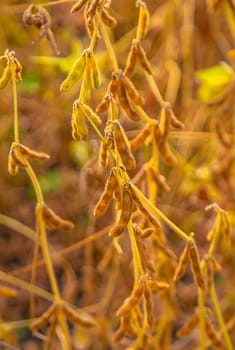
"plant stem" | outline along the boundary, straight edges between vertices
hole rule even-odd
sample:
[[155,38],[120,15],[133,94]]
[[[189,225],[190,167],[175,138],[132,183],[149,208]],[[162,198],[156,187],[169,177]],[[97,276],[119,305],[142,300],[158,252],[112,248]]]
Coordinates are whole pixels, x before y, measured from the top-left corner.
[[14,61],[12,61],[8,64],[10,64],[11,72],[12,83],[13,91],[13,99],[14,117],[14,138],[16,143],[18,144],[19,142],[19,133],[18,116],[18,108],[17,95],[16,82],[15,69],[15,65]]

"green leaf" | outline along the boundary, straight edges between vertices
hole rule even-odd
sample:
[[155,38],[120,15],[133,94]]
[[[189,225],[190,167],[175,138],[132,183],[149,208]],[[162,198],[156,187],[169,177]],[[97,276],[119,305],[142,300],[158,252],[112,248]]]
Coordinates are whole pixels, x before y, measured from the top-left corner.
[[234,76],[234,74],[233,70],[228,64],[224,62],[220,62],[219,64],[206,69],[200,70],[196,72],[196,76],[201,83],[204,83],[208,85],[208,86],[215,87],[223,86],[227,84],[231,81]]

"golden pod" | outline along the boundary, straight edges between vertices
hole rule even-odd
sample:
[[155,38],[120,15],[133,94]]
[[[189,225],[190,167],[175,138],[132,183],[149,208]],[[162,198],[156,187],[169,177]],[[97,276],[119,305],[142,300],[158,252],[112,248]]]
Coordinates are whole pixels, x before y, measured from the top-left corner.
[[220,338],[219,339],[218,333],[214,327],[211,322],[208,318],[209,317],[205,317],[205,327],[206,333],[212,344],[217,348],[225,350],[225,347],[223,343]]
[[10,64],[7,64],[4,68],[2,75],[0,79],[0,89],[4,89],[7,85],[10,80],[11,76],[11,71]]
[[132,152],[133,152],[137,149],[144,144],[144,142],[149,135],[150,135],[151,131],[151,125],[149,124],[145,126],[144,129],[141,130],[134,139],[132,139],[130,143]]
[[92,22],[94,17],[96,13],[97,7],[99,3],[100,0],[91,0],[88,4],[87,11],[86,9],[86,14],[88,21],[88,23],[91,23]]
[[150,169],[153,180],[156,182],[159,187],[160,188],[165,191],[168,192],[170,191],[170,187],[168,185],[166,181],[166,178],[162,175],[157,172],[151,167]]
[[122,108],[123,108],[128,118],[134,121],[139,121],[140,119],[139,115],[133,110],[131,106],[126,93],[125,88],[121,80],[118,85],[117,93],[118,95],[118,99]]
[[117,122],[114,129],[114,138],[116,147],[119,153],[124,165],[128,171],[129,171],[133,170],[136,166],[136,162],[134,157],[132,153],[131,153],[129,140],[127,138],[124,130],[119,122]]
[[91,327],[97,326],[97,324],[94,319],[94,318],[89,315],[89,314],[75,310],[71,307],[67,305],[64,305],[64,312],[67,317],[72,323],[76,323],[85,328],[93,328]]
[[113,193],[116,188],[117,188],[118,184],[115,176],[113,170],[111,170],[110,174],[106,182],[104,190],[94,210],[94,216],[98,216],[103,214],[107,209],[112,199]]
[[88,63],[90,65],[91,69],[91,86],[96,89],[100,86],[100,76],[99,72],[98,67],[95,56],[94,55],[92,51],[87,57]]
[[165,282],[162,282],[156,281],[152,279],[147,279],[147,284],[150,289],[154,291],[158,291],[167,289],[169,288],[169,284]]
[[196,246],[193,240],[190,240],[189,243],[189,255],[192,269],[196,283],[201,289],[205,289],[205,285],[201,269],[200,264],[200,260],[198,251]]
[[81,110],[85,115],[88,119],[88,120],[92,122],[97,126],[101,125],[102,124],[102,120],[100,118],[88,105],[84,104],[80,104],[80,108]]
[[150,257],[147,249],[142,237],[140,228],[135,224],[133,227],[135,233],[136,241],[139,252],[143,265],[151,272],[155,272],[155,269]]
[[144,286],[144,296],[145,306],[147,314],[147,317],[148,323],[150,327],[153,325],[153,306],[151,293],[149,288],[146,283]]
[[80,0],[78,1],[73,5],[71,9],[71,13],[74,13],[81,9],[82,7],[88,0]]
[[181,255],[180,254],[180,259],[176,269],[175,272],[173,280],[176,281],[181,278],[184,274],[186,269],[187,263],[189,260],[189,244],[187,241],[187,243]]
[[120,236],[122,234],[126,227],[131,217],[132,211],[132,199],[131,194],[129,188],[129,184],[123,186],[121,200],[121,211],[119,219],[115,224],[113,228],[109,231],[109,236],[114,237]]
[[122,317],[128,315],[137,304],[139,301],[144,291],[144,285],[142,281],[140,281],[138,285],[133,291],[130,297],[126,298],[123,304],[117,311],[117,316]]
[[51,209],[48,206],[44,205],[42,209],[43,217],[48,228],[55,229],[57,229],[66,231],[71,230],[74,228],[74,224],[70,221],[66,220],[63,219],[59,216]]
[[107,96],[108,95],[104,96],[103,100],[100,102],[96,109],[96,112],[99,113],[103,113],[107,111],[108,111],[110,104],[110,99],[106,97],[109,97]]
[[111,81],[110,82],[108,87],[108,91],[111,95],[114,99],[115,98],[118,92],[118,88],[120,84],[120,80],[119,80],[114,72],[113,72]]
[[0,296],[3,297],[9,298],[16,297],[17,293],[15,289],[2,285],[0,285]]
[[122,76],[122,81],[125,88],[127,94],[133,103],[137,105],[143,105],[144,103],[144,98],[139,94],[134,85],[128,77],[124,74]]
[[101,18],[105,25],[106,25],[111,28],[115,27],[117,25],[117,21],[114,17],[110,15],[108,11],[104,8],[103,8],[101,12]]
[[12,152],[10,150],[8,157],[8,170],[9,174],[13,176],[16,175],[19,169],[18,164],[17,166],[12,156]]
[[57,308],[57,304],[55,303],[54,303],[38,318],[32,321],[31,325],[30,326],[32,330],[35,330],[44,326],[56,312]]
[[150,228],[147,228],[143,230],[142,229],[141,236],[144,240],[145,239],[151,236],[155,231],[152,227],[148,227]]
[[83,52],[80,57],[76,60],[71,70],[66,78],[62,83],[60,87],[60,91],[66,92],[71,90],[78,81],[79,81],[83,74],[85,67],[86,60],[85,55],[85,53]]
[[161,142],[160,140],[159,145],[159,150],[162,156],[166,163],[167,163],[172,166],[175,166],[178,162],[177,158],[175,156],[170,149],[169,146],[166,141]]
[[141,1],[140,7],[139,18],[138,26],[137,30],[137,34],[138,40],[140,40],[144,37],[147,32],[149,25],[149,19],[150,17],[148,9],[145,3],[146,2]]
[[130,78],[132,75],[134,71],[137,59],[137,51],[135,45],[132,45],[128,55],[126,64],[124,72],[126,76]]
[[151,75],[152,75],[152,71],[151,66],[148,59],[146,54],[139,41],[136,45],[136,50],[137,56],[142,67],[145,70]]
[[72,118],[71,122],[72,126],[72,130],[73,138],[76,140],[87,140],[88,132],[88,126],[87,128],[85,117],[81,110],[80,105],[81,104],[75,101],[73,104],[72,113]]
[[178,338],[179,337],[183,337],[189,335],[194,328],[196,327],[199,322],[199,315],[196,313],[194,313],[192,317],[178,330],[176,334]]
[[10,151],[10,155],[12,163],[16,166],[20,168],[25,168],[26,166],[26,162],[23,155],[21,154],[19,146],[20,145],[15,142],[13,142]]
[[100,146],[99,155],[99,164],[104,167],[107,165],[108,158],[107,149],[107,145],[106,147],[105,142],[102,141]]
[[40,160],[45,160],[50,158],[51,157],[47,154],[43,152],[39,152],[29,148],[30,147],[25,146],[21,144],[19,146],[21,154],[27,158],[31,159]]

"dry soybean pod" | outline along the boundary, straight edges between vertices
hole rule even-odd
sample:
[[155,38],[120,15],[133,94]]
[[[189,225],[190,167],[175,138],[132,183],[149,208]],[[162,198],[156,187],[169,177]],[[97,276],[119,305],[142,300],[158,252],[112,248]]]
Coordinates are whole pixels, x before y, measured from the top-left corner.
[[101,18],[105,25],[106,25],[111,28],[115,27],[117,25],[117,21],[114,17],[110,15],[108,11],[104,8],[103,7],[101,14]]
[[10,150],[8,157],[8,170],[9,174],[13,176],[16,175],[19,169],[18,165],[15,162],[12,156],[12,151]]
[[126,76],[130,78],[132,75],[134,71],[137,59],[137,53],[136,46],[134,45],[132,45],[128,55],[126,64],[124,72]]
[[78,1],[73,5],[71,9],[71,13],[75,13],[76,12],[80,9],[81,9],[81,7],[89,0],[80,0]]
[[157,291],[164,290],[169,288],[169,284],[165,282],[162,282],[156,281],[151,278],[149,280],[148,278],[146,282],[148,286],[152,291],[156,292],[154,291]]
[[122,160],[124,165],[127,169],[129,171],[133,170],[136,166],[136,162],[134,157],[132,153],[131,153],[129,140],[128,140],[124,130],[119,122],[117,120],[114,130],[114,134],[115,144],[118,151]]
[[136,45],[137,55],[138,58],[140,63],[144,70],[145,70],[151,75],[152,75],[152,71],[151,66],[148,59],[146,54],[139,41]]
[[110,174],[106,182],[104,190],[94,210],[94,216],[98,216],[103,214],[107,209],[112,199],[112,196],[114,191],[118,185],[115,175],[113,170],[111,170]]
[[104,167],[107,165],[108,159],[108,155],[107,151],[108,153],[107,147],[104,141],[101,141],[101,143],[99,153],[99,164]]
[[19,144],[17,144],[14,142],[11,147],[11,148],[10,152],[13,160],[16,166],[23,168],[27,167],[26,166],[26,163],[24,158],[19,149]]
[[122,81],[120,81],[118,87],[117,94],[118,92],[118,99],[122,108],[123,108],[128,118],[134,121],[139,121],[140,119],[139,115],[133,110],[130,104],[123,84]]
[[143,105],[144,103],[144,98],[139,94],[134,85],[128,77],[124,74],[122,74],[122,79],[121,79],[125,88],[127,94],[134,104],[139,105]]
[[141,259],[144,266],[150,271],[154,273],[155,271],[155,269],[150,257],[147,249],[144,242],[142,237],[140,228],[135,224],[134,223],[133,228],[135,233],[136,241]]
[[82,75],[84,71],[86,63],[85,51],[83,51],[81,55],[75,62],[71,70],[66,78],[62,83],[60,87],[60,91],[66,92],[71,90],[76,83],[78,82]]
[[80,108],[80,103],[76,101],[73,103],[72,114],[72,118],[71,122],[72,126],[72,135],[75,140],[87,140],[88,132],[88,128],[86,124],[85,117]]
[[96,126],[98,126],[102,124],[102,120],[100,118],[89,106],[85,104],[81,104],[80,107],[82,111],[86,116],[89,119],[87,120],[91,120]]
[[189,261],[189,244],[187,241],[187,243],[181,255],[180,254],[180,259],[174,274],[174,276],[173,280],[176,281],[182,277],[184,275],[188,261]]
[[45,222],[48,226],[50,228],[55,228],[67,231],[67,230],[71,230],[74,228],[74,224],[70,221],[62,219],[61,217],[56,214],[55,213],[55,212],[46,205],[44,204],[42,211]]
[[20,151],[26,158],[28,158],[38,160],[45,160],[50,158],[50,156],[43,152],[39,152],[29,148],[30,147],[25,146],[21,144],[19,145]]
[[216,347],[220,349],[226,350],[225,349],[225,347],[223,343],[219,337],[218,337],[216,329],[214,327],[208,317],[205,317],[205,327],[206,333],[212,344]]
[[109,233],[109,236],[114,237],[120,236],[122,234],[126,227],[131,217],[132,211],[132,198],[129,187],[129,184],[124,184],[122,190],[121,207],[121,211],[119,219],[115,224],[113,228],[112,227]]
[[169,146],[165,140],[161,141],[163,142],[160,141],[158,145],[159,146],[159,150],[162,156],[166,163],[167,163],[172,166],[174,166],[178,163],[177,159],[170,149]]
[[121,307],[117,310],[117,316],[122,317],[123,317],[129,314],[139,301],[144,291],[144,285],[142,281],[139,281],[138,285],[133,291],[130,297],[126,298],[124,302]]
[[108,111],[110,105],[110,101],[109,94],[106,94],[102,100],[96,108],[96,112],[99,113],[103,113],[107,111]]
[[138,148],[143,145],[144,142],[149,135],[150,135],[151,131],[151,126],[152,125],[148,124],[139,132],[135,138],[130,141],[130,144],[132,152],[133,152]]
[[88,2],[88,5],[86,13],[88,21],[88,23],[91,23],[92,22],[94,17],[96,13],[97,8],[99,1],[100,0],[91,0],[89,4]]
[[201,289],[205,289],[205,285],[200,265],[200,260],[198,251],[195,243],[193,239],[192,238],[189,242],[189,255],[192,269],[196,283]]
[[151,167],[150,169],[152,176],[153,179],[161,189],[167,192],[169,192],[170,191],[170,187],[168,185],[166,181],[166,178],[162,175],[157,172]]
[[10,80],[11,76],[11,73],[10,64],[7,64],[4,68],[2,75],[0,79],[0,89],[4,89],[7,85]]
[[93,52],[90,52],[90,54],[88,56],[89,63],[91,67],[91,84],[93,88],[97,89],[100,85],[100,76],[99,72],[98,67],[95,56]]
[[144,289],[144,294],[145,308],[146,310],[148,323],[150,327],[153,325],[153,306],[151,293],[149,288],[147,284],[145,282]]
[[189,335],[194,328],[196,327],[199,322],[199,317],[198,313],[194,313],[190,319],[176,332],[177,337],[183,337]]
[[[139,19],[137,31],[137,36],[138,40],[140,40],[144,37],[147,32],[149,24],[149,19],[150,17],[149,12],[147,8],[146,3],[142,1],[140,1],[140,6]],[[138,6],[138,3],[137,4]]]
[[38,318],[32,321],[31,326],[30,326],[33,331],[44,326],[50,319],[56,311],[57,307],[57,305],[58,304],[54,303]]
[[83,312],[79,312],[75,310],[71,307],[67,305],[64,305],[64,312],[67,317],[72,323],[76,323],[85,328],[89,328],[93,327],[97,325],[94,319],[88,314]]

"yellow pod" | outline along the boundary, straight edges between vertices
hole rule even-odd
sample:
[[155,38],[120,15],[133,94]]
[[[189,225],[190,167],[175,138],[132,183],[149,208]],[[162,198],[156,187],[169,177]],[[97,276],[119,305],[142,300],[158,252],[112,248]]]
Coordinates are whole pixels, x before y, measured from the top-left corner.
[[73,5],[71,9],[71,13],[74,13],[81,9],[81,7],[89,0],[80,0],[78,1]]
[[74,224],[70,221],[66,220],[63,219],[59,216],[51,209],[48,206],[44,205],[42,211],[45,222],[48,227],[48,228],[55,229],[59,229],[67,231],[67,230],[71,230],[74,228]]
[[117,25],[117,21],[113,16],[112,17],[104,7],[101,12],[101,18],[105,25],[106,25],[111,28],[115,27]]
[[140,130],[140,131],[135,138],[131,140],[130,144],[132,152],[133,152],[144,144],[144,142],[149,135],[150,135],[151,131],[151,125],[149,124],[145,126],[144,129]]
[[170,191],[170,187],[168,185],[166,181],[166,178],[162,175],[157,172],[151,167],[150,169],[152,176],[153,179],[159,187],[160,188],[165,191],[168,192]]
[[167,163],[172,166],[175,166],[178,162],[177,158],[174,155],[170,149],[169,146],[166,141],[162,141],[164,142],[159,142],[159,150],[162,156],[166,163]]
[[87,9],[86,14],[88,21],[88,23],[91,23],[92,22],[94,17],[96,13],[97,7],[99,3],[100,0],[91,0],[88,5]]
[[149,271],[154,272],[155,272],[155,269],[150,257],[147,249],[144,242],[142,237],[140,228],[135,224],[133,227],[135,234],[136,241],[140,256],[143,264]]
[[124,165],[128,171],[129,171],[133,170],[136,166],[136,162],[134,157],[130,149],[130,145],[129,140],[128,140],[124,130],[119,122],[116,122],[116,124],[114,130],[114,138],[116,147],[119,153]]
[[183,337],[189,335],[194,328],[196,327],[199,322],[199,315],[196,313],[194,313],[190,319],[178,330],[176,334],[178,338],[179,337]]
[[109,236],[114,237],[120,236],[122,234],[126,227],[131,217],[132,211],[132,199],[131,194],[129,188],[129,184],[126,185],[128,186],[124,185],[122,190],[121,205],[121,211],[119,219],[115,224],[113,228],[109,231]]
[[98,216],[103,214],[107,209],[112,199],[113,193],[116,188],[118,185],[116,178],[114,174],[113,170],[111,170],[110,174],[106,182],[104,190],[94,210],[94,216]]
[[190,240],[189,243],[189,253],[191,265],[194,276],[196,283],[201,289],[205,289],[205,285],[200,265],[200,260],[198,251],[196,246],[193,240]]
[[38,318],[32,321],[31,325],[30,326],[32,330],[35,330],[44,326],[50,319],[54,314],[56,314],[57,309],[57,305],[58,304],[54,303]]
[[84,312],[80,312],[67,305],[64,305],[64,310],[65,314],[69,320],[73,323],[76,323],[83,327],[87,328],[91,328],[95,326],[97,326],[97,324],[92,316]]
[[81,78],[85,68],[86,59],[85,56],[85,52],[83,52],[80,57],[76,60],[72,68],[67,77],[62,83],[60,87],[60,91],[66,92],[71,90],[74,86],[79,80]]
[[136,45],[137,56],[141,65],[145,71],[146,70],[150,75],[152,75],[152,71],[151,66],[148,59],[146,54],[139,41]]
[[180,259],[176,269],[175,272],[173,280],[176,281],[181,278],[184,274],[186,269],[187,263],[189,260],[189,243],[187,243],[181,255],[180,254]]
[[137,51],[135,45],[132,45],[128,55],[126,64],[124,72],[127,77],[131,77],[134,71],[137,59]]
[[21,153],[19,148],[19,144],[13,142],[11,147],[10,152],[12,159],[14,163],[17,167],[24,168],[26,167],[26,163],[24,157]]
[[21,154],[27,158],[38,160],[45,160],[50,158],[50,156],[43,152],[39,152],[29,148],[30,147],[25,146],[21,144],[19,146]]
[[81,110],[80,105],[81,104],[75,101],[73,104],[72,115],[72,123],[73,137],[77,140],[87,140],[88,132],[88,126],[87,128],[85,117]]
[[89,106],[85,104],[81,104],[80,106],[81,110],[86,116],[88,119],[89,120],[93,122],[96,126],[98,126],[102,124],[102,120],[100,118]]
[[91,86],[96,89],[100,86],[100,76],[98,66],[96,60],[96,59],[93,52],[91,52],[88,56],[89,66],[90,64],[91,70]]
[[7,85],[10,80],[11,76],[11,73],[10,64],[7,64],[4,68],[2,75],[0,79],[0,89],[4,89]]
[[117,314],[118,315],[116,316],[123,317],[129,314],[139,301],[144,291],[144,285],[142,281],[140,281],[138,285],[133,291],[130,297],[126,298],[122,306],[118,309]]
[[100,146],[99,155],[99,164],[104,167],[107,165],[108,158],[107,149],[107,145],[106,147],[105,142],[102,141]]
[[128,77],[124,74],[123,73],[122,80],[122,81],[124,85],[125,89],[127,93],[127,94],[134,104],[139,105],[143,105],[144,103],[144,98],[139,94],[134,85]]
[[137,31],[137,36],[138,40],[140,40],[144,37],[147,32],[149,25],[149,19],[150,17],[149,12],[145,3],[146,2],[141,1],[140,7],[139,18],[138,26]]
[[13,176],[16,175],[19,169],[19,168],[16,164],[12,156],[12,152],[10,150],[8,157],[8,170],[9,174]]

